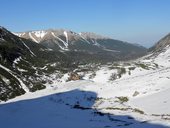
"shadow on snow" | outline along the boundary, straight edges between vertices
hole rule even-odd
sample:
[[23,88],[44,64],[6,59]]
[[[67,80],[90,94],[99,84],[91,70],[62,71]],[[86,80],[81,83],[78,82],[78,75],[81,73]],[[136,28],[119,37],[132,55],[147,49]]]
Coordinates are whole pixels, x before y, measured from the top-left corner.
[[141,122],[136,120],[132,117],[127,115],[127,116],[112,115],[108,113],[103,113],[98,110],[91,108],[95,103],[96,97],[97,99],[97,94],[93,92],[90,92],[78,90],[71,91],[65,92],[51,95],[39,98],[27,100],[19,101],[13,103],[9,103],[0,105],[0,127],[3,128],[108,128],[122,127],[131,128],[167,128],[169,127],[157,124],[152,124],[148,122]]

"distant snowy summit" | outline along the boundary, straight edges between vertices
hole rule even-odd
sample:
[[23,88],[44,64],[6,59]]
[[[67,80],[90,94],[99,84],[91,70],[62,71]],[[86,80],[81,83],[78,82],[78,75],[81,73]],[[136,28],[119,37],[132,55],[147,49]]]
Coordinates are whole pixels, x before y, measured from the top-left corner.
[[[64,30],[52,30],[54,29],[46,30],[25,32],[21,33],[17,33],[18,37],[6,29],[0,26],[0,89],[4,92],[0,94],[0,100],[7,100],[27,92],[27,90],[31,91],[31,92],[46,88],[45,83],[51,82],[51,78],[54,79],[57,77],[60,77],[66,73],[73,71],[81,65],[92,64],[92,63],[99,64],[106,64],[118,61],[123,61],[133,59],[141,56],[147,53],[145,48],[121,41],[97,35],[93,33],[76,33],[72,31]],[[169,35],[159,41],[155,47],[162,47],[161,57],[153,56],[148,56],[151,57],[158,58],[157,60],[159,63],[164,62],[163,65],[167,59],[167,66],[169,63],[169,52],[166,50],[169,49]],[[50,77],[52,78],[47,77],[54,73],[57,73],[54,75]],[[83,70],[87,71],[91,70],[90,68]],[[156,53],[154,50],[151,52]],[[145,65],[141,65],[145,67]],[[165,51],[165,53],[162,52]]]
[[[69,30],[59,29],[49,29],[47,30],[43,30],[31,31],[23,32],[13,33],[16,35],[20,37],[27,38],[25,39],[30,39],[35,42],[38,43],[39,43],[44,40],[50,38],[48,37],[55,38],[57,37],[55,36],[65,36],[65,37],[64,41],[67,42],[70,41],[68,40],[72,41],[73,37],[77,36],[77,38],[86,39],[111,39],[111,38],[103,36],[90,32],[83,32],[77,33]],[[89,43],[88,41],[87,43]]]
[[[50,30],[32,31],[20,33],[13,33],[3,27],[0,27],[0,91],[0,100],[4,101],[15,97],[23,94],[29,91],[32,92],[46,88],[45,84],[51,82],[51,78],[54,79],[57,77],[62,77],[63,73],[67,73],[74,70],[80,65],[95,63],[105,63],[133,59],[141,56],[146,54],[146,49],[142,47],[136,46],[132,44],[117,40],[105,37],[92,33],[74,33],[76,32],[60,29],[61,30],[48,29]],[[57,74],[50,78],[50,75],[57,72]]]
[[69,30],[59,29],[47,29],[49,30],[29,31],[25,32],[15,33],[14,34],[20,37],[27,39],[29,39],[37,43],[41,44],[46,47],[55,51],[59,51],[57,50],[64,51],[69,51],[86,52],[97,53],[95,54],[101,53],[110,54],[110,55],[114,54],[114,57],[116,53],[117,54],[120,61],[122,57],[125,56],[125,58],[133,58],[144,55],[146,52],[146,48],[142,47],[143,46],[133,44],[118,40],[113,39],[109,37],[103,36],[90,32],[85,32],[77,33]]

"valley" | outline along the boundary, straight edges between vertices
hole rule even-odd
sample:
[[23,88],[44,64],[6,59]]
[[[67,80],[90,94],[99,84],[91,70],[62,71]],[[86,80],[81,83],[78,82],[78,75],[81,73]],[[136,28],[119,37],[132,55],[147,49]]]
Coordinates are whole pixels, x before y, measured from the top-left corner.
[[[34,38],[31,40],[23,36],[27,34],[18,34],[19,38],[3,28],[0,32],[1,36],[0,45],[1,50],[0,53],[0,87],[1,91],[0,96],[0,114],[3,118],[0,121],[1,126],[8,128],[12,125],[14,127],[19,128],[23,127],[27,128],[34,127],[39,127],[43,128],[52,127],[73,128],[77,127],[86,128],[103,128],[107,127],[114,128],[124,127],[131,128],[137,127],[142,128],[166,128],[170,127],[170,93],[169,95],[170,87],[169,85],[170,81],[170,43],[169,36],[165,37],[146,53],[146,49],[121,42],[113,43],[108,44],[118,44],[120,45],[118,49],[110,48],[103,45],[106,41],[101,42],[93,33],[91,38],[97,40],[98,43],[91,44],[91,39],[87,38],[88,34],[86,36],[75,34],[79,40],[84,40],[79,44],[87,44],[81,49],[78,45],[79,52],[70,45],[70,33],[67,35],[65,31],[58,35],[56,31],[50,32],[49,37],[54,34],[53,39],[46,40],[45,44],[48,44],[49,40],[53,40],[50,42],[57,42],[56,48],[52,49],[46,45],[42,44],[38,41],[45,36],[45,32],[36,32],[35,35],[29,36],[29,38]],[[124,58],[108,61],[110,57],[113,58],[112,53],[117,56],[120,50],[124,48],[124,45],[130,47],[130,51],[135,47],[135,52],[143,49],[143,55],[133,56],[132,58],[132,53],[127,51],[126,52],[128,60]],[[100,57],[96,52],[97,48],[102,53],[103,57],[107,57],[104,61]],[[42,33],[36,37],[40,37],[39,39],[34,37],[37,33]],[[108,51],[110,56],[107,58]],[[95,58],[95,63],[92,59]],[[66,35],[64,38],[62,34]],[[83,49],[87,52],[84,53]],[[96,49],[88,49],[92,48]]]

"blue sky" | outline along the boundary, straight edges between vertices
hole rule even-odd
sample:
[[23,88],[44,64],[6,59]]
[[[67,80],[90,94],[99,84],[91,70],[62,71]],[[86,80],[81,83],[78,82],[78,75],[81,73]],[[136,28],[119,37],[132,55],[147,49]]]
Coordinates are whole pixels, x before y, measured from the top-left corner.
[[127,41],[133,43],[138,43],[143,45],[147,47],[151,46],[157,41],[168,33],[170,32],[170,0],[0,0],[0,25],[5,27],[12,31],[17,32],[31,30],[35,30],[53,28],[62,28],[72,30],[78,32],[86,31],[90,32],[94,32],[100,34],[112,37],[112,38]]

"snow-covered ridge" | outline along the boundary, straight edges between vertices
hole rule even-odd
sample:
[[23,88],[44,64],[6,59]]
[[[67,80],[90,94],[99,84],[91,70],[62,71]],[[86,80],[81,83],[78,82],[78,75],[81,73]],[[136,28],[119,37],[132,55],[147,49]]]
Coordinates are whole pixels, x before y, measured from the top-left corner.
[[[46,35],[52,33],[50,32],[56,33],[54,34],[58,36],[60,35],[64,35],[66,37],[66,41],[68,44],[69,40],[69,36],[79,36],[86,40],[86,39],[90,38],[95,39],[110,39],[109,37],[105,37],[94,33],[89,32],[85,32],[77,33],[72,31],[61,29],[46,29],[48,30],[43,30],[31,31],[25,32],[13,33],[16,35],[20,37],[27,37],[28,39],[27,35],[32,35],[30,36],[33,41],[40,42]],[[36,38],[36,39],[34,38],[35,36]]]
[[13,34],[17,36],[22,37],[26,34],[25,32],[21,33],[23,32],[19,33],[13,32]]
[[35,32],[31,32],[33,33],[37,36],[35,37],[42,38],[46,35],[46,33],[48,32],[44,31],[33,31]]
[[[30,39],[35,42],[38,43],[40,43],[46,47],[51,48],[54,50],[58,49],[61,51],[63,51],[64,47],[63,49],[62,42],[64,45],[65,49],[67,49],[71,51],[82,51],[85,49],[86,52],[89,49],[90,52],[96,52],[92,50],[95,49],[101,50],[103,53],[109,52],[113,52],[117,51],[118,47],[122,47],[123,41],[116,40],[109,37],[100,35],[95,33],[89,32],[85,32],[77,33],[69,30],[61,29],[49,29],[47,30],[30,31],[16,34],[17,35],[20,37],[28,39]],[[144,47],[135,46],[137,48],[132,50],[135,50],[133,51],[138,53],[138,50],[136,51],[136,49],[138,49],[140,49],[139,52],[141,54],[145,54],[146,50]],[[109,46],[107,42],[108,41],[111,43],[118,42],[118,43],[114,45],[114,44]],[[91,45],[93,48],[87,48]],[[129,45],[133,45],[132,47],[134,47],[134,46],[133,44],[129,44]],[[55,33],[55,37],[54,35]],[[127,49],[129,49],[128,47]],[[104,52],[102,51],[106,51]],[[129,52],[131,52],[130,50]],[[105,42],[107,43],[104,43]],[[53,47],[55,48],[52,48]],[[123,50],[122,51],[123,53]]]
[[15,34],[17,36],[22,37],[29,38],[33,40],[34,42],[39,43],[40,42],[43,37],[44,39],[44,36],[48,33],[45,31],[29,31],[31,32],[26,32],[12,33]]
[[[77,33],[72,31],[61,29],[49,29],[47,30],[30,31],[26,32],[14,33],[16,35],[23,38],[30,39],[35,42],[37,43],[41,43],[39,42],[50,39],[53,39],[53,37],[62,42],[65,48],[63,48],[60,44],[55,42],[59,47],[62,50],[68,49],[69,45],[71,45],[72,40],[73,42],[77,40],[82,40],[87,43],[91,45],[94,45],[101,48],[103,47],[97,42],[97,39],[111,39],[107,37],[106,37],[93,33],[87,32]],[[65,37],[65,39],[61,38],[59,37]]]
[[29,33],[30,38],[35,42],[38,43],[38,41],[33,37],[31,33]]

